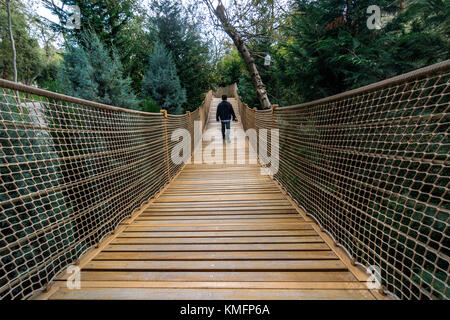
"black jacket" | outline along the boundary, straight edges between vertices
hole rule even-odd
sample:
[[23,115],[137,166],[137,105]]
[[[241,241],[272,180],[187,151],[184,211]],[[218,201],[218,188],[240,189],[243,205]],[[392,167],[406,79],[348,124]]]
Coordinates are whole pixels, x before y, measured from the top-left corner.
[[218,122],[220,117],[220,120],[231,120],[231,116],[232,116],[234,121],[238,120],[237,119],[232,106],[229,102],[225,101],[223,101],[218,105],[216,113],[216,119]]

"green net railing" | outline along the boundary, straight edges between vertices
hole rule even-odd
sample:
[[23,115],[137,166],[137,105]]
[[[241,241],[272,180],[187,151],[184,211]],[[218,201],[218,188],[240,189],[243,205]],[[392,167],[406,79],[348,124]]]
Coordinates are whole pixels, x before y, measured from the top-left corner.
[[169,183],[181,168],[182,164],[175,165],[170,159],[170,151],[177,142],[170,139],[174,129],[184,128],[193,134],[195,119],[205,123],[213,93],[208,93],[202,106],[194,112],[183,115],[167,115],[163,113],[148,113],[117,108],[29,87],[0,79],[0,172],[0,299],[17,299],[29,297],[33,292],[44,287],[61,271],[70,264],[75,263],[80,256],[115,230],[119,223],[132,215]]
[[[450,61],[439,64],[353,91],[302,105],[258,111],[247,108],[240,100],[235,86],[224,88],[216,92],[216,96],[224,93],[237,98],[244,129],[279,129],[279,171],[273,176],[309,215],[345,249],[358,265],[380,267],[383,288],[401,298],[418,299],[449,299],[449,269],[449,137],[449,77]],[[2,147],[0,155],[0,299],[25,298],[45,286],[68,265],[74,263],[88,250],[114,231],[118,224],[138,210],[170,181],[182,167],[170,161],[171,148],[178,142],[170,140],[172,132],[183,127],[193,135],[195,119],[205,124],[213,92],[207,93],[203,106],[194,112],[179,116],[145,113],[112,107],[0,80],[0,139]],[[266,140],[271,151],[270,130]]]
[[[340,245],[348,252],[355,262],[367,268],[371,266],[379,267],[383,288],[400,298],[411,299],[449,299],[449,251],[450,245],[449,214],[450,139],[448,134],[450,122],[449,103],[449,78],[450,60],[445,62],[362,88],[324,99],[300,105],[257,111],[250,109],[239,100],[241,118],[245,129],[279,129],[279,171],[273,176],[308,214]],[[268,136],[269,151],[271,141]]]

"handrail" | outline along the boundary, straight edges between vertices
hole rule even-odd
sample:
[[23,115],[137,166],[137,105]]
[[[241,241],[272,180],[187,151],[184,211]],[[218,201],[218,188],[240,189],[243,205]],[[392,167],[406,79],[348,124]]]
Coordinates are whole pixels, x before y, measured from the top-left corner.
[[118,111],[127,113],[144,114],[160,114],[158,113],[152,113],[118,107],[92,101],[74,97],[50,91],[38,88],[7,80],[3,79],[0,79],[0,87],[6,89],[18,91],[23,93],[34,94],[39,96],[56,100],[62,101],[89,106],[97,108],[101,108],[109,110]]
[[331,96],[324,98],[301,104],[283,107],[286,108],[297,108],[305,106],[311,106],[319,104],[323,104],[328,102],[346,98],[366,92],[382,88],[386,86],[407,82],[425,75],[437,72],[442,72],[450,69],[450,59],[445,61],[421,68],[404,74],[388,79],[371,84]]
[[169,115],[166,119],[163,113],[150,113],[116,107],[60,94],[0,79],[0,142],[2,147],[0,155],[0,262],[0,299],[24,299],[42,289],[69,265],[74,263],[86,252],[115,230],[120,223],[131,216],[168,184],[181,169],[183,164],[174,164],[168,155],[177,142],[171,140],[172,131],[185,127],[193,137],[194,121],[201,121],[204,128],[214,92],[210,91],[206,94],[202,106],[193,112],[182,115]]
[[[279,169],[274,178],[298,204],[311,217],[360,265],[370,270],[380,270],[382,291],[391,293],[400,298],[413,299],[449,299],[450,230],[449,225],[449,184],[450,146],[448,138],[448,130],[450,125],[449,98],[449,79],[450,60],[364,87],[315,101],[287,107],[278,107],[273,110],[252,110],[242,103],[234,86],[244,129],[279,129]],[[269,136],[266,140],[270,145],[271,140]]]

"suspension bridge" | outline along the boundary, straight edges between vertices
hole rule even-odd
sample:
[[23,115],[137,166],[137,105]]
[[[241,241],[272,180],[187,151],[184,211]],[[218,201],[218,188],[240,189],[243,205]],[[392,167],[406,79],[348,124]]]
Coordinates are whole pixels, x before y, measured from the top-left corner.
[[[449,89],[449,61],[438,64],[368,86],[305,104],[261,110],[252,109],[242,102],[235,85],[208,92],[201,107],[183,115],[148,113],[114,107],[0,80],[1,167],[0,230],[0,298],[5,299],[289,299],[448,299],[449,269]],[[171,136],[180,127],[191,133],[192,150],[201,145],[203,151],[213,145],[224,161],[232,149],[232,161],[175,163],[170,156],[178,141]],[[264,141],[273,150],[270,129],[278,130],[279,138],[279,168],[273,175],[261,174],[268,161],[260,157],[252,164],[248,155]],[[232,143],[223,143],[214,112],[222,94],[227,94],[239,121],[232,124]],[[267,137],[255,145],[243,132],[250,129],[259,134],[262,129],[269,129]],[[195,122],[202,123],[204,137],[194,135]]]

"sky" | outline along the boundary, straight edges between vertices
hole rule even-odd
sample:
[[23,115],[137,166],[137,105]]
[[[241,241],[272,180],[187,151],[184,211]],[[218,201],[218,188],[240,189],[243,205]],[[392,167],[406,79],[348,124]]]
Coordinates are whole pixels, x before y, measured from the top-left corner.
[[[51,11],[44,7],[44,6],[41,0],[37,4],[37,13],[41,16],[53,22],[58,23],[59,23],[59,21],[58,17],[52,14]],[[61,3],[57,0],[55,2],[56,4]]]

